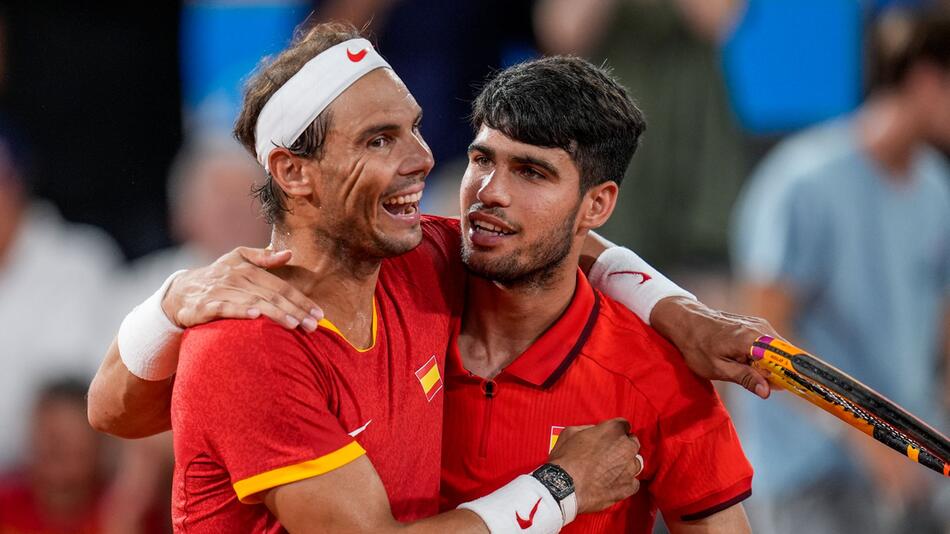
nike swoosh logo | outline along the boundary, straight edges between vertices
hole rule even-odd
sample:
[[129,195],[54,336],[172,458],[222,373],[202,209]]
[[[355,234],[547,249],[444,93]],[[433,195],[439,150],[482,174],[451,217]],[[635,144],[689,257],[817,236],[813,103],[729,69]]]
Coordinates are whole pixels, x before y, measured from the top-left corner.
[[609,274],[608,276],[621,275],[625,274],[628,275],[638,275],[642,278],[638,285],[641,285],[647,281],[651,280],[651,276],[643,272],[635,271],[621,271],[615,272]]
[[369,425],[372,421],[372,419],[368,421],[362,426],[348,433],[349,436],[354,437],[355,437],[364,431]]
[[355,53],[352,52],[347,49],[347,56],[351,62],[359,62],[367,55],[367,50],[363,49]]
[[539,498],[532,509],[527,520],[522,518],[516,510],[516,518],[519,525],[522,530],[525,530],[529,528],[533,525],[533,520],[538,508],[542,498]]

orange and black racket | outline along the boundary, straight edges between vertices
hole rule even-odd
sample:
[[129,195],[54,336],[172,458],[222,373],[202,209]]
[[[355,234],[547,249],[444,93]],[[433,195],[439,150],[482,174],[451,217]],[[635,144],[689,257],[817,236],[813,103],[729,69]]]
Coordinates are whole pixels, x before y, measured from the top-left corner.
[[784,341],[763,335],[752,345],[752,356],[759,359],[753,365],[768,372],[767,378],[772,384],[788,390],[826,411],[912,460],[946,476],[950,476],[950,441],[939,432],[891,401],[850,376],[816,357]]

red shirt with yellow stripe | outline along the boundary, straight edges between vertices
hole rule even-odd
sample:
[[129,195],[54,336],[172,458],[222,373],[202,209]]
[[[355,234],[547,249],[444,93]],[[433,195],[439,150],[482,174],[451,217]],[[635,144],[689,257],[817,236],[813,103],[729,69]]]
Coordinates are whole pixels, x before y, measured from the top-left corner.
[[187,330],[183,338],[180,361],[172,401],[172,415],[176,460],[173,493],[173,522],[176,532],[282,532],[282,528],[260,499],[265,490],[325,473],[368,453],[386,489],[395,518],[407,521],[437,514],[442,420],[444,355],[449,336],[451,317],[460,310],[461,290],[457,223],[427,216],[423,221],[424,242],[410,253],[383,261],[374,298],[373,346],[355,349],[325,320],[315,333],[287,330],[268,319],[218,321]]
[[[741,501],[751,494],[752,469],[742,450],[731,420],[710,382],[689,372],[682,357],[668,342],[621,305],[593,290],[582,273],[578,271],[576,292],[567,310],[536,342],[491,381],[466,372],[453,336],[446,362],[446,410],[442,464],[442,506],[444,510],[494,491],[520,474],[528,473],[545,462],[562,427],[596,423],[621,415],[631,423],[631,432],[639,438],[645,466],[639,493],[601,512],[581,515],[561,532],[651,532],[657,509],[666,516],[689,520],[700,519]],[[521,518],[528,518],[531,510],[522,510]]]

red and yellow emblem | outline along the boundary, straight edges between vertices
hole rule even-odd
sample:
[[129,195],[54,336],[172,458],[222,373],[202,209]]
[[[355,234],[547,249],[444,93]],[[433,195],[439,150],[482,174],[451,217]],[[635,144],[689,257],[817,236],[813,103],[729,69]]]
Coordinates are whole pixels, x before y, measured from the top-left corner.
[[551,429],[549,447],[549,454],[555,446],[559,436],[565,427],[561,426],[552,426]]
[[435,355],[433,355],[424,365],[415,372],[415,374],[419,381],[426,396],[427,401],[431,401],[438,392],[442,389],[443,385],[441,376]]

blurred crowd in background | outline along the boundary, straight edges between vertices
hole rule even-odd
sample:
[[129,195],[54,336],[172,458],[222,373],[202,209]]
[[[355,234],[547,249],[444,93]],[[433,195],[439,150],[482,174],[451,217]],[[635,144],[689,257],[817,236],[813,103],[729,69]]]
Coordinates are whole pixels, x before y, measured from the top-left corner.
[[[713,307],[765,316],[787,337],[869,384],[946,432],[950,347],[950,2],[916,0],[383,0],[158,2],[142,8],[38,1],[0,3],[0,421],[0,534],[168,532],[171,449],[167,435],[126,443],[97,434],[86,424],[84,392],[124,314],[177,270],[208,263],[237,245],[265,246],[270,234],[249,194],[263,170],[229,137],[240,104],[242,80],[263,56],[283,49],[300,23],[345,18],[366,31],[426,111],[422,130],[438,162],[426,188],[425,211],[457,215],[457,193],[471,135],[468,105],[486,74],[542,54],[576,54],[610,67],[647,114],[648,127],[604,236],[633,249]],[[752,499],[745,504],[756,532],[950,532],[950,495],[947,482],[779,393],[766,402],[728,386],[722,389],[756,471]]]

